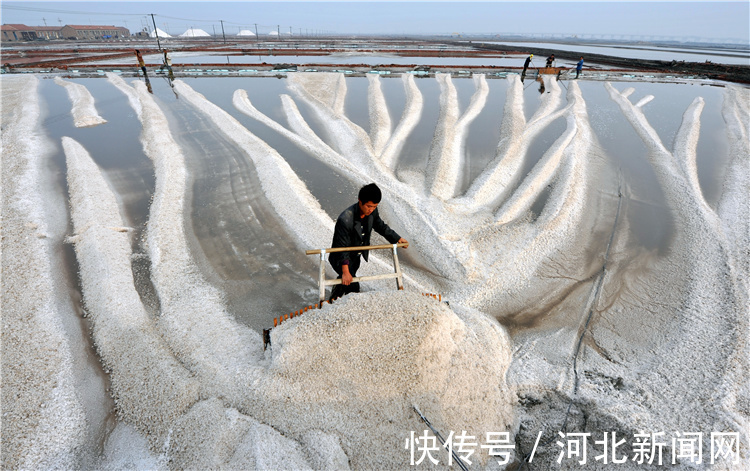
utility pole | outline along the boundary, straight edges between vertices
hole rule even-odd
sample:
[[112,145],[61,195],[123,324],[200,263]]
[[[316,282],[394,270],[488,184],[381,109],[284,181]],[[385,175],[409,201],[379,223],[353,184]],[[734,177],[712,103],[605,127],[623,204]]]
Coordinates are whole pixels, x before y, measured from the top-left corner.
[[47,27],[46,18],[43,18],[43,21],[45,25],[45,27]]
[[161,50],[160,41],[158,35],[158,33],[154,17],[154,14],[151,14],[152,21],[154,26],[154,33],[157,40],[158,49]]
[[256,41],[259,41],[258,31],[257,26],[257,24],[254,24],[255,28],[256,37]]
[[226,39],[223,24],[223,20],[220,20],[221,24],[223,40],[224,40],[224,44],[226,44]]
[[278,39],[281,39],[280,32],[280,25],[277,25],[277,35]]

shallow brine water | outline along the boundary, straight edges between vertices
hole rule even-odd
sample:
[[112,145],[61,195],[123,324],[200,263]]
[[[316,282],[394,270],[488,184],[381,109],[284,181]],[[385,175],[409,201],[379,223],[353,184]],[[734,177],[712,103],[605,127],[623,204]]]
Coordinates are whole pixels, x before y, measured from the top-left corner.
[[[154,78],[147,84],[137,78],[45,79],[22,75],[3,77],[3,463],[22,468],[348,468],[405,468],[404,436],[423,425],[414,409],[418,404],[442,430],[507,431],[516,445],[515,466],[542,435],[558,430],[629,435],[633,430],[729,432],[747,458],[747,356],[750,213],[747,204],[750,117],[748,88],[703,81],[669,84],[536,79],[436,76],[350,77],[335,73],[291,73],[281,78]],[[384,192],[379,214],[411,244],[400,252],[406,290],[397,293],[392,279],[363,283],[364,291],[274,327],[268,351],[259,332],[278,316],[317,302],[318,257],[306,257],[304,250],[330,246],[336,216],[355,201],[359,186],[375,181]],[[376,253],[358,274],[371,275],[393,270],[389,254]],[[539,451],[535,469],[550,469],[557,453],[552,444]],[[418,294],[439,292],[451,305]]]
[[[194,109],[162,78],[152,80],[154,97],[167,115],[172,133],[184,153],[191,180],[189,233],[194,239],[191,248],[205,275],[226,293],[230,310],[238,320],[257,330],[269,326],[273,318],[317,301],[317,261],[302,251],[318,247],[296,247],[266,199],[253,162],[245,157],[241,148],[216,129],[216,124]],[[135,229],[134,251],[145,258],[144,233],[154,189],[154,169],[140,142],[141,126],[126,97],[106,79],[78,79],[94,96],[97,108],[108,124],[86,128],[75,128],[70,113],[70,102],[63,89],[51,80],[44,80],[40,89],[48,115],[44,128],[58,148],[56,161],[62,180],[65,170],[64,155],[59,144],[61,136],[71,136],[87,148],[121,198],[123,213]],[[646,154],[647,150],[600,83],[579,82],[595,134],[605,156],[604,172],[619,173],[633,203],[629,208],[630,230],[646,249],[668,250],[672,229],[670,217]],[[336,168],[326,165],[279,133],[232,106],[234,90],[243,89],[259,112],[286,126],[280,95],[290,93],[286,78],[196,78],[183,81],[241,123],[244,127],[274,148],[292,168],[332,219],[355,199],[358,186]],[[699,95],[705,102],[697,160],[701,186],[710,204],[715,204],[728,154],[721,113],[722,88],[669,84],[638,83],[633,101],[650,94],[657,97],[644,111],[665,144],[673,142],[685,108]],[[501,125],[508,88],[507,80],[489,80],[486,104],[468,127],[463,139],[464,153],[456,194],[464,193],[496,156],[498,143],[504,138]],[[405,139],[395,167],[396,175],[405,182],[423,180],[440,114],[440,86],[434,78],[416,80],[423,102],[415,128]],[[369,133],[368,78],[346,78],[345,116]],[[560,117],[529,140],[520,174],[528,174],[566,129],[565,119]],[[380,80],[389,115],[396,121],[403,111],[406,100],[402,79],[394,77]],[[523,92],[525,118],[530,121],[549,91],[540,94],[538,82],[526,81]],[[468,107],[476,86],[470,79],[454,79],[458,114]],[[307,104],[298,108],[316,134],[329,141],[324,125]],[[141,297],[158,310],[146,271],[138,276]],[[617,193],[616,181],[606,181],[590,190],[607,200]],[[406,252],[406,265],[424,266],[426,262],[414,251]],[[532,215],[541,213],[547,198],[544,192],[530,210]],[[402,234],[418,244],[420,234]],[[516,190],[523,180],[518,180],[511,189]],[[395,204],[385,199],[383,206]]]
[[669,47],[651,47],[626,45],[614,46],[607,44],[600,45],[522,42],[496,42],[500,44],[521,48],[525,47],[546,48],[558,50],[566,50],[579,52],[584,54],[589,53],[644,60],[703,62],[707,61],[724,64],[750,65],[750,51],[745,47],[738,47],[734,50],[729,50],[722,48],[712,48],[708,47],[700,49]]
[[[342,64],[364,64],[373,66],[382,65],[425,65],[448,66],[473,66],[518,67],[522,66],[525,57],[518,55],[509,55],[505,57],[432,57],[406,56],[383,54],[384,55],[344,53],[336,53],[328,55],[282,55],[266,54],[262,55],[240,54],[216,54],[171,52],[170,56],[174,64],[186,65],[217,64],[237,65],[246,64],[329,64],[333,65]],[[133,57],[123,59],[111,59],[91,62],[91,64],[118,64],[138,66]],[[159,64],[163,62],[161,54],[149,54],[144,56],[145,62]],[[576,63],[565,61],[566,67]],[[558,65],[563,66],[562,61]]]

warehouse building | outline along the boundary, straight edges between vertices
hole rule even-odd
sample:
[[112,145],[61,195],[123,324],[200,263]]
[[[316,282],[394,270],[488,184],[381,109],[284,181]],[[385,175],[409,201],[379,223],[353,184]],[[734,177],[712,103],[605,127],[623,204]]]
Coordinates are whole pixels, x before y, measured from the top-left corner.
[[0,31],[2,31],[2,41],[26,41],[59,39],[82,40],[113,39],[118,39],[130,37],[130,33],[128,29],[123,27],[111,26],[68,25],[60,27],[36,26],[29,26],[22,24],[5,24],[0,27]]

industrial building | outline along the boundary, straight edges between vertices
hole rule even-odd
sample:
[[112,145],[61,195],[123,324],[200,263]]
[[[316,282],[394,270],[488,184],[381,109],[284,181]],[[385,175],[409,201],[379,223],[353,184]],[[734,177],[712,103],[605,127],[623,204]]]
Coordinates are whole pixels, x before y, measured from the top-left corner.
[[130,37],[130,32],[127,28],[108,25],[67,25],[59,27],[39,26],[29,26],[22,24],[5,24],[0,27],[2,34],[2,41],[26,41],[59,39],[80,40],[115,39],[127,38]]

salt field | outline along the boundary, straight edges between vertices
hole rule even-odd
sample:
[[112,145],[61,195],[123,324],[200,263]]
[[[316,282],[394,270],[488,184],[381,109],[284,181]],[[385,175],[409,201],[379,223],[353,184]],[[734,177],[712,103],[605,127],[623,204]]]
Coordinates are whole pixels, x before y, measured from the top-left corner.
[[747,44],[732,49],[717,47],[694,48],[673,46],[651,47],[644,45],[633,45],[625,44],[614,46],[610,44],[575,44],[540,42],[498,42],[488,41],[489,44],[500,44],[519,48],[528,47],[538,47],[577,52],[584,54],[590,53],[595,54],[603,54],[618,57],[667,61],[710,62],[721,64],[727,64],[750,65],[750,51]]
[[[430,73],[351,76],[338,72],[299,72],[270,77],[152,77],[150,82],[108,71],[98,78],[74,78],[60,74],[2,74],[2,468],[7,469],[444,469],[456,455],[473,469],[596,469],[650,469],[657,449],[669,469],[745,470],[750,466],[750,251],[750,87],[702,79],[669,83],[541,76]],[[359,187],[374,181],[383,191],[380,216],[410,244],[398,252],[406,289],[397,292],[392,279],[362,283],[363,290],[275,325],[274,319],[318,302],[318,260],[304,251],[330,247],[336,216],[355,201]],[[420,466],[419,436],[430,430],[420,414],[446,439],[472,438],[472,454],[458,446],[455,456],[437,446]],[[373,275],[394,270],[390,255],[374,252],[358,275]],[[588,463],[569,453],[567,439],[588,439]],[[638,456],[648,440],[664,443]],[[360,61],[357,55],[340,55],[342,62]],[[270,347],[261,334],[270,327]]]
[[[215,53],[210,55],[193,52],[174,52],[170,55],[174,61],[183,64],[201,65],[206,64],[224,64],[231,65],[254,64],[293,64],[297,65],[312,64],[329,64],[333,65],[362,64],[373,66],[384,65],[414,65],[461,66],[508,67],[521,66],[525,57],[519,54],[494,57],[404,57],[394,54],[377,54],[337,53],[322,55],[253,55],[225,54]],[[133,61],[130,57],[123,59],[111,59],[104,61],[91,61],[92,65],[115,64],[131,65]],[[146,62],[161,63],[161,55],[151,54],[143,56]],[[575,67],[575,61],[565,60],[559,60],[555,63],[561,67]]]

